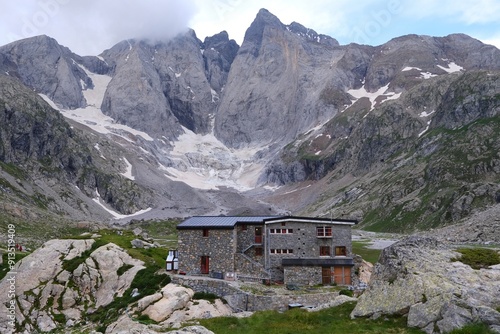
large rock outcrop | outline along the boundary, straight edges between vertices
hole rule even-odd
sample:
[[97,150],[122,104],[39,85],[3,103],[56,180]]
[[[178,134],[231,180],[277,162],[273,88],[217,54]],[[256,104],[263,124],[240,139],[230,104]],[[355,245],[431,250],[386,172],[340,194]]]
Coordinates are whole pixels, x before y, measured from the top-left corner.
[[[144,268],[142,261],[132,258],[121,248],[113,244],[108,244],[97,248],[88,254],[95,241],[91,239],[79,240],[53,240],[46,242],[43,246],[24,258],[16,264],[14,269],[16,286],[15,291],[15,322],[17,326],[17,330],[9,325],[8,308],[3,302],[0,306],[0,333],[13,333],[19,330],[23,333],[32,333],[36,331],[47,332],[63,325],[70,327],[81,322],[87,314],[101,306],[107,305],[116,297],[120,297],[129,287],[137,272]],[[4,296],[8,296],[10,287],[9,275],[0,282],[0,291]],[[127,270],[120,274],[118,269],[126,266]],[[82,261],[76,262],[81,257]]]
[[440,244],[434,239],[413,236],[403,240],[383,250],[372,276],[369,287],[361,297],[350,317],[375,317],[385,314],[406,314],[408,318],[408,326],[420,328],[427,333],[445,333],[473,322],[483,322],[496,330],[500,330],[500,314],[497,309],[500,304],[500,269],[498,265],[486,269],[474,270],[469,266],[452,259],[458,258],[460,254]]

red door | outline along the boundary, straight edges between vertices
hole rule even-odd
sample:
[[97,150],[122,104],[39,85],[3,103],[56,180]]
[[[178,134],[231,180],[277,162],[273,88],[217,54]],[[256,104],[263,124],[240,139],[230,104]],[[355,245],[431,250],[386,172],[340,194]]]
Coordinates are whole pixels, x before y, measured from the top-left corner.
[[255,230],[255,243],[258,244],[262,244],[262,227],[256,227]]
[[201,273],[204,274],[208,274],[209,272],[209,256],[202,256],[201,259]]

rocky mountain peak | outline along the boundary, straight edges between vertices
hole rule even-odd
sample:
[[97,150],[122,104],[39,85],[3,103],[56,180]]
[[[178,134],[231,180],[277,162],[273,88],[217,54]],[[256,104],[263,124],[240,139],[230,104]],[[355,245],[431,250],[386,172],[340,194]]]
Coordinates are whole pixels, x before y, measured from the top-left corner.
[[318,33],[312,29],[307,28],[301,24],[294,21],[290,25],[286,26],[287,30],[299,36],[304,38],[309,41],[325,44],[331,46],[337,46],[339,45],[338,41],[333,38],[329,36]]
[[230,40],[227,31],[223,31],[211,37],[206,37],[203,44],[205,50],[210,49],[214,49],[221,54],[224,59],[230,64],[232,63],[239,49],[239,45],[232,39]]
[[72,53],[69,49],[58,44],[56,40],[45,35],[41,35],[17,41],[6,45],[0,48],[0,54],[4,55],[2,63],[0,63],[0,71],[9,73],[13,70],[13,75],[19,77],[25,84],[38,92],[46,95],[56,102],[64,107],[71,108],[76,108],[85,106],[86,102],[82,92],[82,86],[88,87],[92,87],[92,81],[87,75],[78,65],[74,58],[80,58]]
[[265,9],[261,9],[252,23],[245,33],[244,40],[240,49],[239,53],[249,53],[256,57],[259,55],[259,52],[266,30],[273,30],[277,29],[280,30],[285,29],[285,25],[274,15]]

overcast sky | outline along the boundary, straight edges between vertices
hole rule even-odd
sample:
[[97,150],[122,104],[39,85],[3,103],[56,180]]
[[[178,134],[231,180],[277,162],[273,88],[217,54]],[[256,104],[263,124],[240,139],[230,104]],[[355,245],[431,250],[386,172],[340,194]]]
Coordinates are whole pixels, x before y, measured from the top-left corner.
[[53,37],[76,53],[82,55],[97,55],[122,40],[132,38],[167,39],[189,27],[193,28],[201,40],[223,30],[228,32],[229,36],[241,44],[245,33],[260,8],[266,8],[286,24],[296,21],[323,34],[336,38],[342,44],[353,42],[379,46],[394,37],[412,33],[436,36],[443,36],[453,33],[465,33],[500,48],[500,0],[358,0],[153,0],[0,0],[0,46],[18,39],[43,34]]

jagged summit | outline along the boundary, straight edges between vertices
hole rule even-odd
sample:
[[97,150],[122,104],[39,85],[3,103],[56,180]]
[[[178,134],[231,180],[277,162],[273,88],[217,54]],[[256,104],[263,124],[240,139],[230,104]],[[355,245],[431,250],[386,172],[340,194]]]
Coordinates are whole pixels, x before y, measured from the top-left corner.
[[[88,205],[110,205],[122,214],[149,209],[148,216],[180,216],[190,214],[244,212],[258,214],[272,210],[318,215],[337,210],[340,214],[377,224],[384,221],[418,215],[417,224],[449,223],[468,215],[474,205],[483,207],[497,201],[499,191],[497,132],[500,50],[462,34],[439,37],[411,35],[398,37],[380,46],[341,45],[333,38],[319,33],[296,22],[286,25],[270,12],[262,8],[248,29],[241,47],[224,31],[200,41],[192,29],[166,41],[154,43],[143,40],[124,40],[95,57],[80,57],[47,36],[25,39],[0,47],[0,75],[16,77],[33,92],[41,95],[76,127],[99,145],[81,148],[93,152],[92,161],[120,161],[108,170],[142,187],[133,198],[151,199],[151,203],[126,203],[114,190],[105,194],[105,180],[100,180],[96,191],[93,181],[84,185],[83,193],[92,197]],[[75,199],[70,212],[85,211]],[[57,198],[52,188],[45,188],[44,196]],[[269,206],[256,200],[268,200],[277,206]],[[36,126],[30,133],[44,131],[42,126]],[[23,139],[15,134],[13,141],[23,143]],[[78,170],[84,165],[67,163]],[[467,156],[459,156],[457,152],[469,152]],[[93,201],[98,197],[107,202]]]

